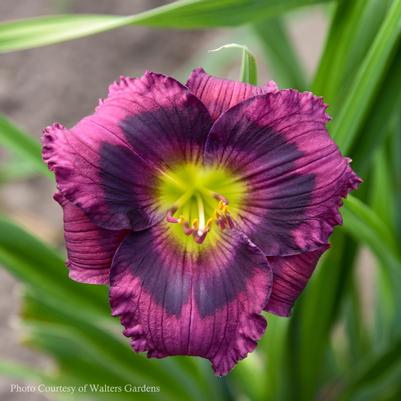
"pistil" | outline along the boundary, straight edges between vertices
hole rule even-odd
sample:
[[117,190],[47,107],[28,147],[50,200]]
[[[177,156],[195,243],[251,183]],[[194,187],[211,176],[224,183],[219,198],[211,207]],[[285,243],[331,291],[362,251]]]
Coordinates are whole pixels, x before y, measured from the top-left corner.
[[[191,234],[195,242],[199,244],[203,243],[211,229],[214,221],[221,230],[225,230],[227,228],[233,228],[234,224],[229,211],[228,201],[224,196],[204,188],[201,189],[197,188],[196,190],[192,189],[186,191],[176,200],[171,208],[167,210],[166,219],[169,223],[179,224],[182,225],[184,234],[189,237]],[[173,215],[180,209],[186,210],[182,207],[187,203],[191,201],[194,197],[196,199],[197,209],[197,217],[193,219],[191,224],[184,214],[180,214],[178,218]],[[206,212],[205,203],[210,208],[214,210],[211,216],[206,221]],[[213,206],[213,199],[218,200],[217,205]]]
[[198,206],[199,226],[198,231],[198,235],[200,236],[204,233],[205,227],[205,213],[203,201],[201,195],[197,193],[196,196]]
[[218,167],[214,167],[191,164],[181,164],[160,173],[160,185],[157,189],[160,205],[169,205],[165,217],[167,222],[182,226],[172,230],[172,234],[180,238],[191,237],[195,243],[202,244],[214,228],[218,227],[219,230],[227,230],[234,227],[234,220],[230,209],[237,210],[244,191],[242,184],[227,185],[226,182],[233,178],[230,172]]

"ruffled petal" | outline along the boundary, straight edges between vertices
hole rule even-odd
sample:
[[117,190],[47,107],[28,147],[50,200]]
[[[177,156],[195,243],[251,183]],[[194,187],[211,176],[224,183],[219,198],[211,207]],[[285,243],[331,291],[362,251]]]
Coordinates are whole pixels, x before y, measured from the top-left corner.
[[207,163],[222,166],[229,170],[247,185],[247,193],[240,210],[237,211],[237,226],[259,247],[269,256],[288,255],[315,250],[326,244],[334,226],[341,223],[341,217],[338,210],[344,197],[361,182],[349,166],[350,159],[344,158],[324,127],[329,119],[325,111],[327,107],[320,98],[313,96],[310,92],[300,93],[294,90],[283,90],[277,92],[253,97],[231,108],[216,121],[212,128],[206,145],[205,158]]
[[206,105],[213,120],[215,120],[224,112],[231,107],[244,100],[256,95],[278,91],[277,84],[273,81],[269,81],[266,85],[259,87],[237,81],[215,77],[206,73],[202,68],[196,68],[190,76],[186,84],[192,93],[193,93]]
[[118,247],[127,233],[125,230],[113,231],[102,229],[90,222],[90,221],[81,210],[66,200],[60,193],[55,193],[54,198],[60,205],[63,209],[64,217],[64,232],[67,251],[68,256],[67,265],[69,269],[69,277],[78,282],[92,284],[109,284],[109,276],[112,259]]
[[280,256],[267,257],[268,261],[272,268],[273,272],[273,286],[271,296],[266,306],[265,310],[280,316],[289,316],[292,308],[295,302],[305,287],[315,268],[321,256],[330,246],[326,245],[314,251],[296,255],[282,257]]
[[254,349],[266,326],[266,321],[260,314],[266,304],[271,290],[272,278],[271,270],[263,253],[243,235],[232,230],[222,235],[213,246],[202,245],[191,249],[184,244],[175,241],[170,234],[171,226],[166,223],[155,226],[150,229],[129,234],[117,252],[113,262],[110,278],[110,300],[114,316],[119,316],[125,328],[124,334],[131,339],[132,348],[136,351],[148,351],[148,357],[162,358],[171,355],[194,355],[209,359],[217,375],[224,375],[241,359]]
[[147,73],[141,78],[124,78],[111,86],[108,98],[101,102],[94,114],[81,120],[76,126],[69,130],[56,123],[44,130],[43,141],[43,158],[55,173],[59,190],[71,202],[83,210],[92,222],[106,229],[126,229],[139,230],[147,228],[160,220],[155,195],[156,176],[166,169],[178,162],[196,162],[200,159],[207,134],[211,124],[211,119],[204,105],[182,85],[174,79],[159,74]]

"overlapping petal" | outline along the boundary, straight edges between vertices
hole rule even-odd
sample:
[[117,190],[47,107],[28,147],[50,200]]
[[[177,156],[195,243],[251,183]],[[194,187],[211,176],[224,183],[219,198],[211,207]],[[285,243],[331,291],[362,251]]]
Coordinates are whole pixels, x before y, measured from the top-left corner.
[[233,230],[222,235],[215,245],[190,249],[180,242],[174,242],[171,235],[171,226],[165,224],[147,230],[130,234],[119,249],[113,261],[111,276],[110,299],[114,315],[119,315],[125,328],[124,334],[132,339],[132,345],[135,351],[148,351],[148,357],[163,357],[171,355],[196,355],[209,359],[218,375],[226,374],[234,365],[256,346],[256,342],[264,332],[267,323],[260,314],[269,297],[272,281],[271,270],[263,253],[243,235]]
[[160,219],[154,193],[156,175],[175,162],[195,162],[200,159],[203,147],[211,122],[210,116],[203,104],[182,85],[173,79],[159,74],[147,73],[141,78],[124,78],[111,86],[108,98],[102,101],[94,114],[82,120],[70,130],[66,129],[59,124],[55,124],[44,131],[43,140],[43,158],[55,173],[59,190],[71,202],[82,209],[91,221],[107,229],[128,229],[139,230],[151,226]]
[[248,185],[248,196],[238,214],[237,225],[259,247],[269,256],[282,256],[296,254],[315,250],[326,244],[334,225],[341,223],[341,217],[338,211],[342,198],[359,184],[360,180],[349,166],[349,160],[343,157],[327,132],[325,125],[329,118],[325,112],[326,107],[321,99],[308,92],[300,93],[294,90],[283,90],[273,93],[256,96],[244,101],[225,112],[213,125],[206,144],[205,159],[207,163],[220,165],[230,170]]
[[186,84],[192,93],[193,93],[206,105],[213,120],[215,120],[226,110],[242,101],[256,95],[278,91],[276,83],[270,80],[266,85],[260,87],[237,81],[215,77],[206,73],[202,68],[196,68],[190,76]]
[[91,284],[108,284],[111,262],[118,247],[127,233],[125,230],[112,231],[103,229],[91,223],[82,211],[64,198],[60,193],[56,193],[54,197],[63,209],[64,219],[64,234],[68,257],[67,264],[69,271],[69,277],[76,281]]
[[273,272],[273,285],[271,295],[265,309],[270,312],[280,316],[289,316],[292,308],[295,302],[305,287],[311,276],[321,256],[330,246],[326,245],[314,251],[304,253],[290,256],[275,256],[267,257],[268,261],[272,268]]
[[[65,237],[71,278],[79,282],[110,285],[110,301],[114,315],[119,316],[135,351],[148,351],[148,356],[160,358],[172,355],[195,355],[209,359],[217,375],[224,375],[253,349],[266,328],[266,320],[260,315],[263,309],[281,316],[288,316],[295,301],[303,290],[323,253],[334,225],[341,223],[339,209],[342,199],[361,182],[349,165],[350,160],[342,156],[326,130],[326,106],[320,98],[293,90],[279,90],[272,80],[264,87],[213,77],[200,68],[193,71],[185,87],[174,79],[159,74],[147,73],[141,78],[122,78],[111,86],[107,99],[101,101],[94,114],[84,119],[69,130],[56,123],[43,132],[43,158],[55,173],[59,191],[54,197],[64,209]],[[213,186],[211,176],[217,178],[218,188]]]

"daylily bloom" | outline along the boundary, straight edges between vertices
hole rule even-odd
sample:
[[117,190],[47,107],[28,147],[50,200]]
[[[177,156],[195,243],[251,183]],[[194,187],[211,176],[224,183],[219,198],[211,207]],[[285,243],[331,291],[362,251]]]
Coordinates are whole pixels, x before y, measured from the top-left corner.
[[170,77],[150,72],[137,79],[124,77],[110,86],[108,98],[101,101],[94,114],[83,119],[70,130],[57,123],[45,129],[43,137],[43,158],[56,176],[58,191],[55,198],[64,209],[65,236],[70,277],[78,282],[109,285],[113,316],[119,316],[135,351],[148,351],[148,356],[159,358],[174,355],[194,355],[209,359],[217,375],[223,375],[255,348],[267,325],[262,310],[288,317],[295,301],[305,286],[323,252],[328,248],[328,240],[334,226],[341,223],[339,211],[341,199],[361,182],[349,165],[350,160],[342,156],[326,130],[327,116],[324,101],[309,92],[301,93],[293,89],[279,90],[273,81],[261,87],[210,76],[201,69],[195,69],[185,86]]

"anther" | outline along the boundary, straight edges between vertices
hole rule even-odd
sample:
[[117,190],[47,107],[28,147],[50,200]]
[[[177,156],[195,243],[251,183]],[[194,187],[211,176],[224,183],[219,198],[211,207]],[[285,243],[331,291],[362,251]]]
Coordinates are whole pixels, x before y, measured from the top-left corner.
[[199,244],[202,244],[204,241],[206,237],[208,232],[206,231],[201,235],[200,236],[196,234],[194,237],[195,242]]
[[222,202],[223,204],[228,205],[229,203],[229,202],[223,195],[216,193],[214,195],[215,199],[216,199]]
[[173,209],[169,209],[167,212],[166,218],[167,222],[174,223],[179,223],[179,219],[178,219],[173,216],[174,214],[177,210],[176,208],[171,208]]
[[188,236],[192,234],[193,232],[192,228],[189,227],[189,224],[186,220],[183,225],[183,228],[184,234]]

